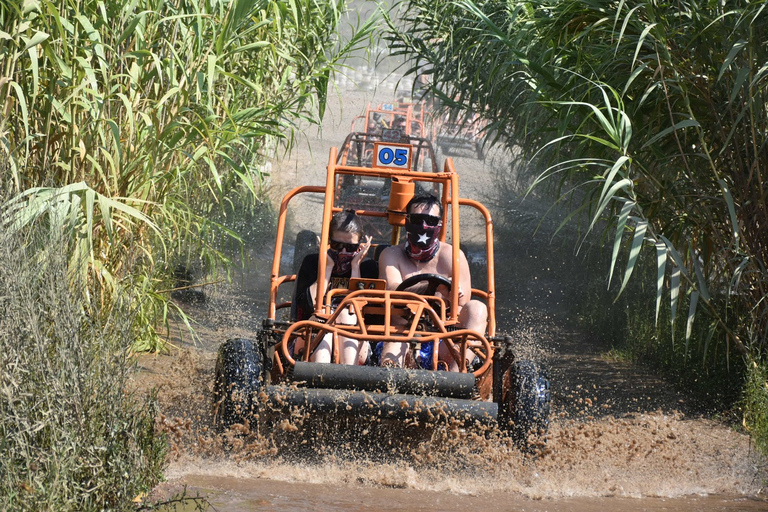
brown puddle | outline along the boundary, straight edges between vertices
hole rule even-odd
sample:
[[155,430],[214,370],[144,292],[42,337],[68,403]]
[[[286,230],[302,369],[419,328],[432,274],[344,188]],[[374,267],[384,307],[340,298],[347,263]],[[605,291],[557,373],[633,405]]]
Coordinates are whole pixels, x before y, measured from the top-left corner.
[[[614,497],[602,498],[529,499],[518,495],[487,490],[476,494],[458,494],[454,492],[407,489],[395,489],[315,483],[302,481],[288,482],[265,479],[189,475],[184,478],[192,495],[196,490],[207,496],[209,503],[218,510],[235,512],[277,510],[285,511],[324,510],[347,511],[359,510],[376,511],[400,510],[423,511],[439,510],[446,511],[462,511],[470,509],[491,510],[514,510],[530,512],[590,512],[598,510],[619,510],[629,512],[652,511],[757,511],[766,509],[766,501],[735,496],[693,496],[682,498],[669,498],[659,497],[639,499]],[[176,508],[179,512],[193,511],[195,506],[189,504]]]

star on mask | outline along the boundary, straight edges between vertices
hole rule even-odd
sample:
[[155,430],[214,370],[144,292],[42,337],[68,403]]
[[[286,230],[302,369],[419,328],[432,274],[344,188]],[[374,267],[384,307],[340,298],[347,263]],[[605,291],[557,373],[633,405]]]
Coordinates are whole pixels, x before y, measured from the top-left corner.
[[427,234],[420,234],[417,243],[427,243],[429,238]]

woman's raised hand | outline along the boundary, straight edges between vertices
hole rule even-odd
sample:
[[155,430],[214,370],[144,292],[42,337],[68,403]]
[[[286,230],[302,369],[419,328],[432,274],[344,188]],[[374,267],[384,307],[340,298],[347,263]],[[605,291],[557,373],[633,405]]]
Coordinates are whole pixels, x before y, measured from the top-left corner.
[[352,265],[359,266],[360,264],[366,256],[371,246],[372,236],[366,236],[364,241],[361,243],[359,248],[355,254],[352,261]]

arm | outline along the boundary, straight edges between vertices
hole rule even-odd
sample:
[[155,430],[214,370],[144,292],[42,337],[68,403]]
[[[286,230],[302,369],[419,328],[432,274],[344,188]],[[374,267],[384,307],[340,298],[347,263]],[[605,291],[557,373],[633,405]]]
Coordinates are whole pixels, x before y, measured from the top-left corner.
[[384,250],[379,257],[379,278],[387,280],[387,289],[391,290],[395,290],[399,284],[403,281],[403,278],[400,270],[396,263],[397,251],[400,249],[396,246],[392,246]]
[[459,278],[460,282],[459,289],[459,306],[464,306],[471,298],[471,294],[472,288],[470,271],[467,259],[463,251],[460,251],[460,271]]
[[370,248],[371,244],[372,236],[366,236],[365,242],[362,242],[352,261],[351,268],[351,278],[358,278],[362,277],[360,269],[361,263],[365,258]]
[[[459,309],[467,304],[471,299],[471,276],[468,262],[464,253],[460,251],[458,294]],[[452,296],[446,286],[440,285],[437,289],[439,295],[447,300]],[[445,253],[443,263],[447,269],[452,268],[451,255],[452,251],[448,249]],[[446,272],[444,276],[451,279],[451,272]]]

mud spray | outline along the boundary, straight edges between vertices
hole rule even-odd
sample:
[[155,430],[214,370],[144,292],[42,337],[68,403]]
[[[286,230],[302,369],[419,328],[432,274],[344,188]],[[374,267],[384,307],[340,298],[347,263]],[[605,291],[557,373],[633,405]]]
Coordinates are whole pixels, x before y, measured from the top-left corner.
[[[456,510],[469,505],[530,507],[542,499],[546,510],[601,509],[649,510],[649,501],[682,510],[759,510],[767,504],[760,500],[766,480],[766,463],[752,450],[748,439],[718,423],[680,413],[686,403],[667,385],[635,369],[608,362],[589,352],[572,350],[584,345],[582,335],[560,326],[556,316],[519,311],[510,332],[525,346],[526,357],[549,361],[553,401],[553,419],[546,439],[533,439],[533,450],[522,452],[511,439],[492,428],[439,418],[433,423],[395,422],[374,417],[358,418],[318,415],[309,410],[271,411],[264,403],[254,421],[219,432],[212,423],[214,365],[217,345],[228,337],[253,335],[252,309],[228,293],[210,297],[208,306],[198,306],[198,339],[195,345],[176,341],[183,347],[168,356],[142,356],[138,388],[158,388],[162,413],[156,427],[167,434],[170,444],[168,482],[156,490],[158,498],[180,492],[184,485],[207,496],[221,510],[270,510],[278,507],[299,510],[320,507],[338,510],[380,509],[397,502],[402,508]],[[350,496],[367,496],[364,504]]]

